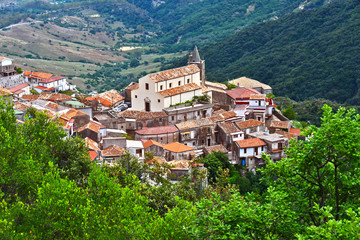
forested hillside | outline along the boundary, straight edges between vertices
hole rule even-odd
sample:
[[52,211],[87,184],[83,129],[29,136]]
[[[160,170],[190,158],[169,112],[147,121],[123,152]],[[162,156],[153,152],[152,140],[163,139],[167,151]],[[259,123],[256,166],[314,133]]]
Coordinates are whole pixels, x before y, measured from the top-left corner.
[[357,54],[360,50],[360,6],[358,1],[352,0],[333,3],[324,7],[313,10],[303,11],[287,16],[275,21],[270,21],[250,27],[218,43],[209,45],[200,50],[200,54],[206,59],[208,80],[221,82],[242,76],[253,78],[272,86],[276,95],[289,97],[295,100],[300,100],[318,98],[324,98],[343,103],[347,103],[355,105],[360,103],[359,83],[360,79],[360,60]]

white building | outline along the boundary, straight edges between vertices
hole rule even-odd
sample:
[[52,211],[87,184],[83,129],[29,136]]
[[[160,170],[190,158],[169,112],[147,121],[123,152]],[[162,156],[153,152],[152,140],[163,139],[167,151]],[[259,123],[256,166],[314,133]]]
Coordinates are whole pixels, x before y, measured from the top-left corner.
[[201,96],[202,94],[200,74],[200,69],[196,64],[186,66],[146,75],[139,79],[139,88],[132,91],[131,95],[132,109],[136,110],[155,111],[161,111],[163,109],[179,103],[183,103],[189,100],[192,100],[194,96]]
[[263,164],[263,162],[261,158],[263,153],[267,153],[267,147],[266,143],[262,140],[258,138],[250,138],[252,139],[239,140],[235,142],[235,152],[233,155],[238,163],[244,166],[249,170],[253,170],[257,165],[262,164]]

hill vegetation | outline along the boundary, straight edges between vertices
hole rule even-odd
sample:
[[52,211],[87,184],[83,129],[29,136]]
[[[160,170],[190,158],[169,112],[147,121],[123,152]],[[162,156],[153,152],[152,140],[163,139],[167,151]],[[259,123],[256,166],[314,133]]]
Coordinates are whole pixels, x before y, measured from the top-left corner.
[[208,80],[221,82],[241,76],[247,76],[268,84],[273,87],[275,95],[289,97],[297,101],[308,99],[323,98],[338,102],[356,105],[360,103],[359,87],[360,75],[358,70],[360,65],[359,57],[354,53],[360,52],[360,7],[357,1],[336,2],[314,10],[300,12],[285,16],[277,20],[265,22],[245,29],[228,38],[215,44],[209,45],[200,50],[200,54],[206,59]]

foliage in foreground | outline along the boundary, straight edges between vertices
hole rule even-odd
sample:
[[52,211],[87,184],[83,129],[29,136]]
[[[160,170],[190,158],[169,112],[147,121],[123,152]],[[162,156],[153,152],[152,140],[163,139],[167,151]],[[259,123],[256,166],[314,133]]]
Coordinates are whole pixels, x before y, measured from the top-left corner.
[[[212,186],[199,189],[199,185],[189,179],[185,179],[177,184],[172,184],[161,177],[167,171],[156,166],[151,170],[138,163],[129,155],[116,168],[100,167],[89,162],[86,147],[80,139],[67,139],[55,123],[51,121],[43,114],[33,113],[34,117],[26,119],[24,124],[17,125],[12,109],[3,105],[0,113],[0,132],[3,137],[0,140],[0,239],[205,239],[356,239],[360,233],[359,171],[360,159],[360,116],[353,110],[339,109],[335,114],[329,107],[325,106],[321,128],[311,127],[305,132],[308,141],[291,142],[291,148],[287,150],[288,158],[276,163],[267,161],[267,168],[261,170],[263,176],[263,186],[270,186],[261,192],[242,193],[231,185],[233,170],[211,169],[214,179]],[[220,153],[209,156],[208,163],[216,162],[213,156],[218,156],[219,165],[225,164]],[[142,172],[146,172],[156,182],[155,186],[148,184]]]

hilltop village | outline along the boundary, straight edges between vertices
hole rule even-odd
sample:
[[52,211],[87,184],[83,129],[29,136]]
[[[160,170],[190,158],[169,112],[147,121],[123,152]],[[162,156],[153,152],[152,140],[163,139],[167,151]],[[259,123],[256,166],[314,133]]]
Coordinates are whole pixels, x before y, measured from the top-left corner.
[[[31,108],[45,113],[50,118],[58,121],[69,137],[77,135],[85,139],[88,146],[91,160],[99,164],[113,165],[126,151],[137,157],[140,162],[145,161],[150,165],[167,163],[170,167],[170,171],[177,177],[187,175],[193,166],[192,160],[198,157],[220,151],[226,154],[232,164],[241,165],[248,171],[255,171],[257,167],[264,164],[263,153],[268,154],[274,163],[284,157],[284,148],[288,146],[289,139],[301,137],[300,130],[293,127],[292,123],[278,111],[271,97],[272,88],[258,81],[244,77],[228,81],[228,85],[206,81],[205,76],[205,61],[201,59],[197,47],[189,54],[188,65],[164,71],[149,74],[130,84],[121,92],[112,90],[86,97],[78,93],[76,86],[68,83],[66,78],[48,73],[26,71],[20,72],[13,64],[11,59],[0,57],[0,94],[12,104],[19,124],[23,123],[27,111]],[[153,159],[144,160],[147,152],[153,153]],[[233,86],[229,91],[228,86]]]

